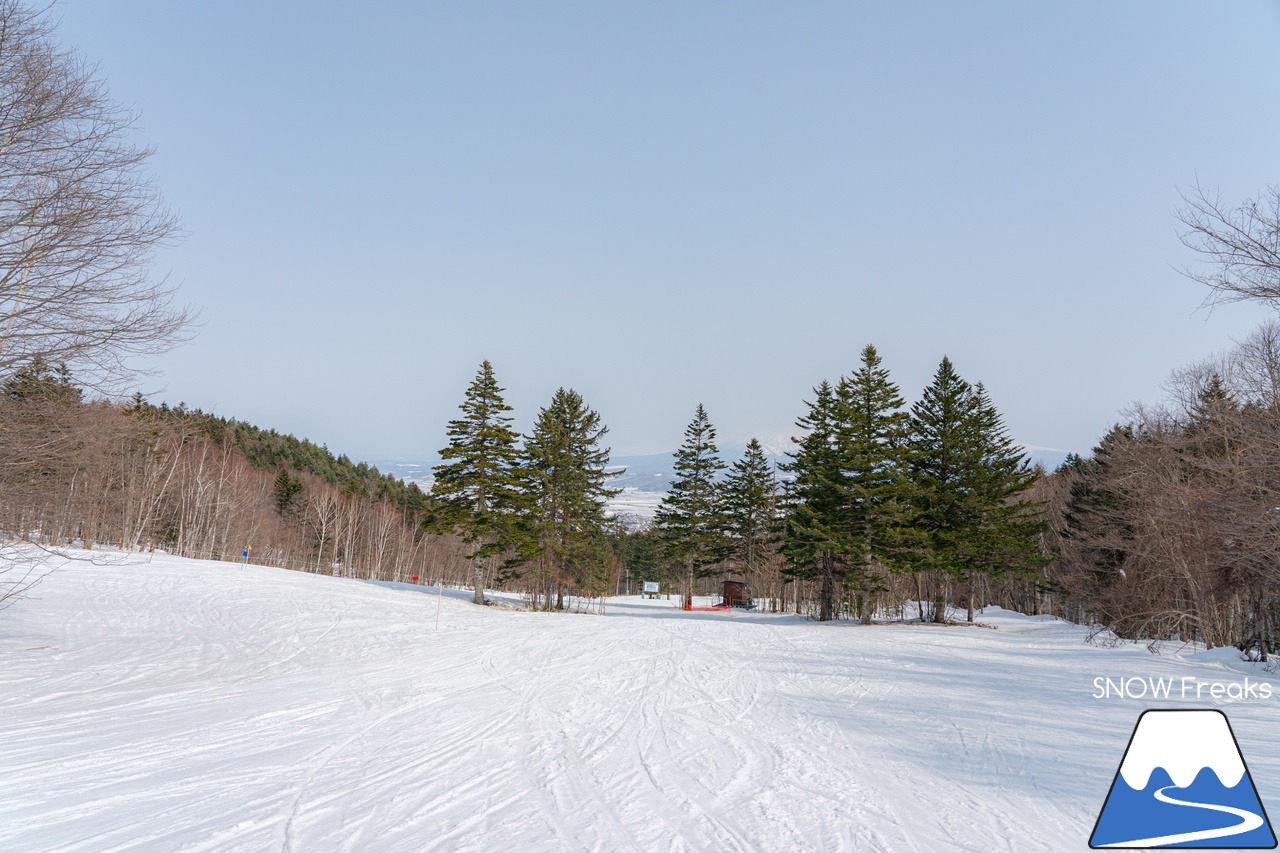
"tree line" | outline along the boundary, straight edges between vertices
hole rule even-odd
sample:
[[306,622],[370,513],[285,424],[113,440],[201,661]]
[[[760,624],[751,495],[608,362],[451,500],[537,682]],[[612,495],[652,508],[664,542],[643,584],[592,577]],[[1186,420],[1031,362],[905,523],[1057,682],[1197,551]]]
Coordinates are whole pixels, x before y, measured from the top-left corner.
[[414,576],[461,585],[466,579],[462,543],[454,537],[426,533],[421,527],[430,503],[419,488],[307,441],[180,406],[152,406],[137,395],[128,404],[89,399],[64,366],[50,366],[37,358],[0,385],[0,537],[50,546],[109,547],[130,551],[161,550],[193,558],[240,560],[247,548],[253,563],[371,579],[408,581]]
[[[1280,324],[1269,320],[1223,353],[1174,371],[1167,386],[1168,398],[1158,405],[1138,405],[1103,436],[1088,457],[1072,456],[1040,489],[1051,509],[1053,551],[1057,559],[1047,572],[1046,583],[1062,615],[1107,629],[1123,639],[1199,641],[1209,646],[1235,646],[1265,660],[1275,653],[1280,612]],[[1207,307],[1245,300],[1280,308],[1280,190],[1274,187],[1235,206],[1196,185],[1177,214],[1184,227],[1181,238],[1201,262],[1182,271],[1208,288]]]
[[[49,365],[70,365],[98,389],[119,388],[137,373],[132,358],[163,352],[188,338],[195,312],[174,304],[175,289],[150,272],[153,251],[177,238],[179,225],[144,169],[152,151],[133,142],[134,112],[112,99],[94,64],[59,43],[48,6],[0,0],[0,227],[0,381],[7,381],[38,359]],[[85,435],[62,422],[32,429],[26,417],[0,419],[1,477],[36,465],[21,455],[29,447],[36,457],[80,447]],[[32,588],[46,570],[40,550],[15,542],[12,529],[0,532],[0,607]],[[19,477],[17,492],[7,483],[1,496],[6,504],[25,503],[35,481]]]
[[1137,405],[1125,420],[1111,428],[1088,457],[1072,456],[1039,487],[1051,508],[1054,563],[1045,574],[1047,587],[1063,617],[1099,626],[1124,639],[1196,641],[1211,647],[1234,645],[1266,659],[1276,650],[1276,626],[1280,616],[1280,399],[1280,325],[1269,321],[1223,356],[1174,373],[1169,401],[1155,406]]
[[864,622],[882,604],[892,577],[911,575],[918,593],[929,590],[933,619],[944,620],[949,594],[963,590],[973,602],[979,578],[1030,577],[1046,560],[1040,552],[1044,517],[1037,504],[1023,498],[1038,476],[1008,435],[984,387],[964,381],[945,357],[921,400],[908,409],[873,346],[867,346],[859,370],[833,384],[822,382],[797,425],[804,431],[780,475],[768,462],[758,441],[752,438],[743,457],[729,466],[720,459],[710,418],[700,405],[675,456],[675,477],[649,532],[626,535],[607,518],[609,450],[599,444],[607,430],[575,391],[560,389],[521,444],[490,363],[484,362],[466,393],[461,418],[451,422],[431,496],[436,503],[428,527],[457,534],[471,547],[477,603],[486,583],[520,583],[536,599],[558,607],[566,585],[599,595],[618,588],[620,571],[678,586],[687,603],[700,581],[726,576],[745,576],[779,606],[801,607],[800,588],[815,602],[817,619],[833,619],[851,602]]
[[[674,482],[657,515],[653,533],[667,558],[668,574],[680,579],[690,596],[700,575],[738,574],[754,586],[777,590],[790,582],[809,590],[820,621],[847,613],[866,621],[889,600],[902,601],[903,578],[910,578],[916,601],[932,601],[932,610],[918,609],[919,617],[945,620],[947,603],[957,592],[974,599],[980,578],[1031,577],[1045,561],[1039,550],[1044,517],[1037,504],[1024,498],[1038,475],[1009,437],[984,387],[967,383],[945,357],[920,400],[908,408],[873,345],[863,349],[859,368],[836,382],[821,382],[796,425],[802,430],[779,473],[771,470],[758,441],[752,438],[743,457],[727,467],[718,457],[714,429],[701,405],[685,434],[685,442],[676,457]],[[786,593],[770,596],[781,606]]]

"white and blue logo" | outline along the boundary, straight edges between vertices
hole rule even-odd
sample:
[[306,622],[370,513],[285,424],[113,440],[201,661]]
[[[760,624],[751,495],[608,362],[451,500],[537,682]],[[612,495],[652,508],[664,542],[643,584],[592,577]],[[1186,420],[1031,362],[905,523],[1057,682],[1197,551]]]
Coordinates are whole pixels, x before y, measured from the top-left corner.
[[1225,714],[1216,710],[1149,710],[1140,716],[1090,839],[1090,848],[1133,849],[1139,848],[1274,849],[1278,844]]

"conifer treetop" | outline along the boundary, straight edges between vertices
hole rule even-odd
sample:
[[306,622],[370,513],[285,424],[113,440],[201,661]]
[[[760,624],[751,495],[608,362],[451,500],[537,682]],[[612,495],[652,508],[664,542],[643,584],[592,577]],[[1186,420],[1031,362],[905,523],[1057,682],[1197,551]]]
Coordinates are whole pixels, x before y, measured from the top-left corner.
[[694,418],[685,430],[685,442],[675,454],[674,479],[655,515],[655,523],[673,557],[681,557],[700,565],[713,561],[720,545],[721,517],[720,494],[716,478],[719,472],[725,468],[715,443],[716,431],[711,424],[703,406],[699,403]]
[[949,359],[944,358],[922,398],[912,409],[909,466],[917,523],[929,545],[922,557],[924,565],[962,578],[975,573],[998,574],[1031,570],[1042,561],[1037,552],[1037,535],[1044,525],[1039,506],[1018,501],[1018,496],[1032,486],[1037,476],[1019,447],[1012,441],[983,384],[971,385],[958,375]]
[[535,500],[547,522],[554,526],[569,525],[579,529],[604,525],[604,503],[622,490],[607,488],[606,482],[617,474],[605,471],[609,463],[610,449],[599,444],[608,431],[598,413],[586,406],[581,395],[571,389],[559,388],[549,405],[540,411],[533,430],[526,439],[523,466],[528,475]]
[[729,544],[730,555],[738,558],[744,565],[751,566],[771,536],[776,514],[777,479],[772,465],[767,458],[759,441],[754,437],[748,442],[744,456],[732,464],[723,485],[722,511],[724,518],[724,528],[732,540]]
[[510,408],[502,398],[503,389],[498,386],[490,363],[486,360],[481,365],[460,406],[464,416],[448,423],[449,444],[440,453],[443,463],[433,468],[435,477],[431,493],[437,504],[432,526],[457,531],[467,542],[483,542],[484,546],[472,556],[478,558],[499,552],[511,542],[514,518],[526,509],[527,499],[522,483],[518,434],[510,428]]

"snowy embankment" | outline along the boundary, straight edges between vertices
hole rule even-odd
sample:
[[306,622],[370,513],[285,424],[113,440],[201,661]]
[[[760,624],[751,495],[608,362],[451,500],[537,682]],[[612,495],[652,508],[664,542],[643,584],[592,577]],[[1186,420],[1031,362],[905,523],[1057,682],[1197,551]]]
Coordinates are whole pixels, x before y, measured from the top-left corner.
[[1280,699],[1094,699],[1095,677],[1190,677],[1209,682],[1240,682],[1247,667],[1219,654],[1150,656],[1143,647],[1098,648],[1083,644],[1083,629],[1057,621],[989,611],[981,620],[998,628],[820,624],[786,616],[679,612],[667,601],[614,600],[606,617],[478,609],[453,591],[440,602],[433,590],[158,556],[150,563],[110,566],[69,563],[47,578],[31,598],[0,613],[0,790],[0,849],[7,851],[597,851],[1078,851],[1084,848],[1139,712],[1148,707],[1222,707],[1230,718],[1264,803],[1280,803],[1280,747],[1274,737]]

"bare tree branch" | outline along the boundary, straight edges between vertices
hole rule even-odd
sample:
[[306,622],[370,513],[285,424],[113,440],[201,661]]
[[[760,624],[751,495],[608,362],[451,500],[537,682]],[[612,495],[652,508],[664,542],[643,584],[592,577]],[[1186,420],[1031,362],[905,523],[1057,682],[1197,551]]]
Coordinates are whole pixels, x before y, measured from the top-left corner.
[[31,590],[52,570],[48,564],[50,552],[31,543],[0,541],[0,610],[5,609],[18,601],[28,597]]
[[152,152],[128,142],[134,115],[111,99],[97,71],[73,51],[60,47],[45,13],[15,0],[0,0],[0,378],[36,356],[73,366],[80,381],[98,386],[130,375],[128,358],[164,351],[183,341],[193,319],[190,310],[173,305],[174,289],[163,280],[152,279],[149,267],[156,249],[176,239],[178,224],[143,168]]
[[1187,228],[1179,235],[1184,245],[1198,253],[1207,268],[1180,267],[1179,272],[1207,286],[1211,291],[1204,301],[1207,306],[1249,300],[1260,300],[1273,304],[1280,311],[1280,187],[1270,186],[1256,199],[1247,199],[1234,208],[1229,206],[1219,193],[1209,194],[1197,183],[1189,192],[1181,194],[1184,205],[1175,215]]

